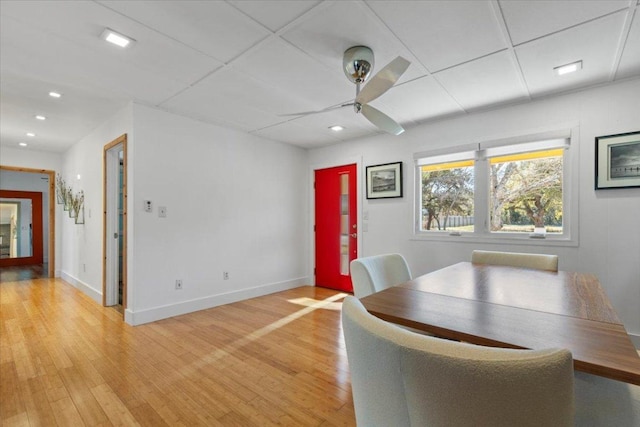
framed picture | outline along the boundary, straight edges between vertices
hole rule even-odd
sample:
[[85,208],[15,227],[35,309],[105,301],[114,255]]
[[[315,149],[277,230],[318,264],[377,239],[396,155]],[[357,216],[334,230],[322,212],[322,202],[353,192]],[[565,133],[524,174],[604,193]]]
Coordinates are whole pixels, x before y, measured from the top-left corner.
[[403,197],[402,186],[402,162],[391,163],[369,166],[366,167],[366,199],[393,198]]
[[631,132],[629,133],[596,137],[595,141],[596,145],[595,172],[595,189],[608,189],[640,187],[640,132]]

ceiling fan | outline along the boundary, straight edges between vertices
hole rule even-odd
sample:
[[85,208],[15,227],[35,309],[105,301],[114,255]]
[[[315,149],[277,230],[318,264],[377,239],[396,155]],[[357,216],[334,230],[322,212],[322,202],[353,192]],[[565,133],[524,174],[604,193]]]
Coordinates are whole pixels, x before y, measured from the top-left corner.
[[354,102],[329,107],[322,110],[296,113],[287,115],[298,116],[322,113],[349,106],[353,106],[355,112],[360,113],[381,130],[394,135],[399,135],[405,130],[397,122],[368,103],[378,98],[392,87],[409,66],[410,62],[399,56],[393,60],[371,78],[361,91],[361,86],[368,78],[374,66],[374,56],[372,50],[365,46],[355,46],[345,50],[343,58],[343,70],[348,79],[356,84],[356,96]]

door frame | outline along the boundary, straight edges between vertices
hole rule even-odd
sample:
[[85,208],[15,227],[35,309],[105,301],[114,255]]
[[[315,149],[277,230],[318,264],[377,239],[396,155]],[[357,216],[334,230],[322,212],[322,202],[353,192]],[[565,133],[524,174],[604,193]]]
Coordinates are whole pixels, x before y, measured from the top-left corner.
[[19,167],[0,165],[0,170],[4,170],[18,172],[45,174],[49,176],[49,191],[48,228],[48,278],[55,278],[55,205],[55,171],[53,170]]
[[123,292],[122,301],[123,312],[128,307],[127,288],[127,225],[128,221],[127,212],[127,174],[127,134],[123,134],[103,147],[103,244],[102,283],[102,305],[106,307],[107,301],[107,292],[112,290],[107,288],[107,279],[108,257],[111,246],[108,244],[107,237],[108,206],[110,201],[108,197],[108,152],[119,145],[122,145],[123,157],[123,175],[122,180],[123,208],[122,262],[123,262],[122,271]]
[[356,220],[358,233],[357,240],[357,252],[360,257],[362,253],[362,229],[363,189],[362,183],[364,178],[364,173],[362,156],[352,156],[343,158],[337,161],[333,161],[311,164],[309,167],[309,209],[310,220],[309,221],[310,248],[309,253],[309,275],[311,283],[316,287],[314,270],[315,268],[315,251],[316,247],[314,227],[315,221],[315,192],[314,183],[316,170],[331,168],[349,164],[356,164],[357,186],[357,207]]

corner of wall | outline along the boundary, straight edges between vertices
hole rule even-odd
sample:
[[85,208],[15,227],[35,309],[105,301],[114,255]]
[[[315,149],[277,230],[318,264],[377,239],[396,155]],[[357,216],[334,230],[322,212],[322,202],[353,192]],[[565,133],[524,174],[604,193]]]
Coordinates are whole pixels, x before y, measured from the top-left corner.
[[56,277],[59,277],[67,282],[79,290],[99,304],[102,305],[102,293],[97,291],[87,284],[83,282],[79,279],[63,271],[56,271]]

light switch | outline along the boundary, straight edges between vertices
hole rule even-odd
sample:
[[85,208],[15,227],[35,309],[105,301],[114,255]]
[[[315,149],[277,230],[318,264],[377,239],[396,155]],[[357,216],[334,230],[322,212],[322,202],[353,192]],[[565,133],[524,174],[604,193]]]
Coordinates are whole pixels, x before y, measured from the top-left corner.
[[158,217],[163,218],[165,218],[167,215],[167,208],[163,206],[159,206],[158,209]]

